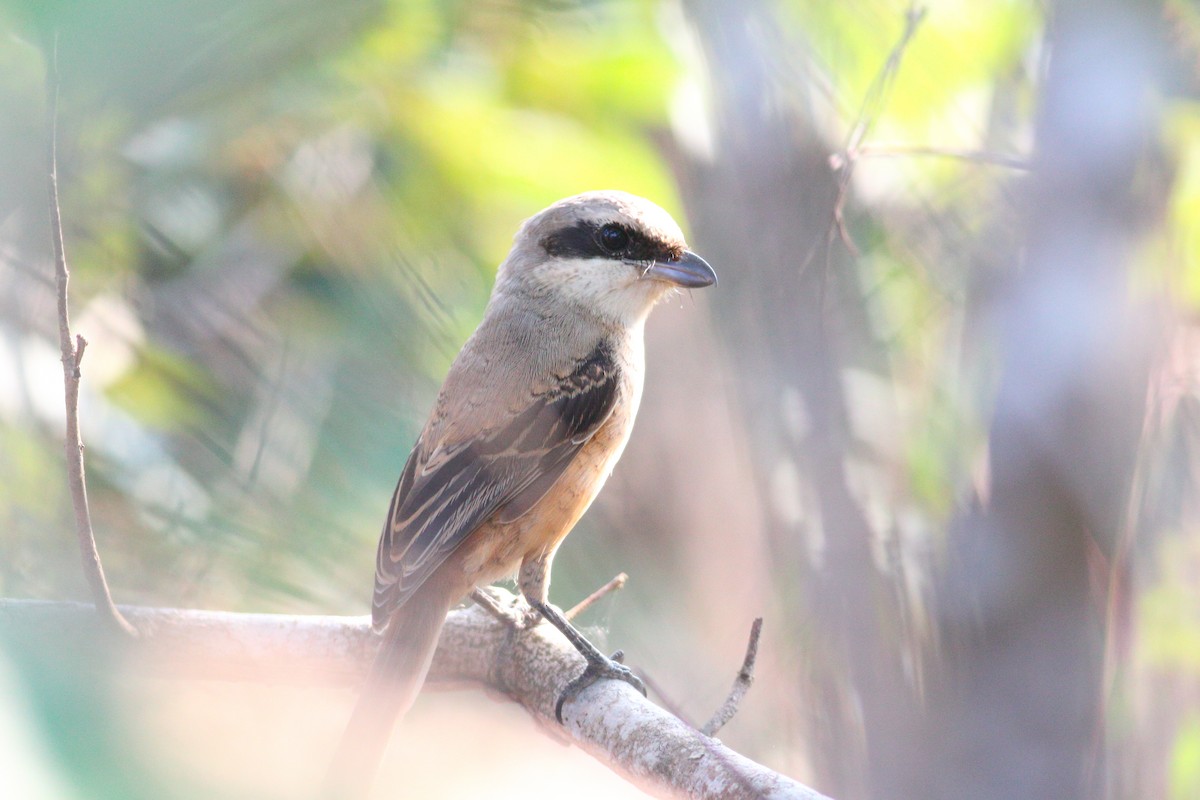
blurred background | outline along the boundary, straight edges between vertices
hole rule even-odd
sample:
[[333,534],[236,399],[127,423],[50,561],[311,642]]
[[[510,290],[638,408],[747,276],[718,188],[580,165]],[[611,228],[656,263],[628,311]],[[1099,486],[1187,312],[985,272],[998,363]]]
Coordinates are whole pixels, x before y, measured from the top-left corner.
[[[46,61],[55,48],[61,78],[59,167],[74,329],[88,340],[80,411],[94,524],[113,594],[120,603],[291,613],[368,613],[376,539],[394,483],[451,359],[480,318],[495,272],[520,221],[562,196],[613,187],[648,196],[672,212],[721,277],[718,287],[677,297],[650,317],[647,385],[635,435],[605,491],[557,556],[551,600],[567,608],[622,570],[631,579],[582,618],[586,631],[648,675],[660,703],[700,725],[729,691],[753,617],[766,617],[755,685],[721,740],[835,798],[1196,798],[1200,789],[1200,10],[1185,0],[1163,2],[808,0],[181,0],[3,1],[0,19],[0,596],[85,600],[62,456],[62,396],[46,193]],[[351,691],[150,680],[0,644],[0,796],[18,798],[302,798],[322,771],[354,700]],[[395,735],[378,796],[642,797],[638,788],[540,731],[521,710],[475,691],[427,692]]]

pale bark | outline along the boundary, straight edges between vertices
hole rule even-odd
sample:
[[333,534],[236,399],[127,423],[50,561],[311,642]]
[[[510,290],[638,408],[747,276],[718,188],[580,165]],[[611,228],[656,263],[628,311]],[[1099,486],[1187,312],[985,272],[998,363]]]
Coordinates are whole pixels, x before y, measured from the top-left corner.
[[[575,743],[641,787],[657,794],[703,798],[785,798],[820,800],[820,794],[741,755],[692,728],[620,682],[604,681],[591,686],[563,707],[564,727],[554,723],[554,704],[563,687],[582,669],[582,659],[557,631],[545,624],[519,632],[477,606],[452,611],[446,622],[430,674],[430,681],[483,684],[512,698],[549,727],[564,731]],[[122,606],[121,611],[140,633],[137,640],[117,641],[98,626],[94,609],[87,604],[0,599],[0,637],[15,648],[54,648],[70,641],[72,649],[113,646],[143,657],[130,662],[154,677],[198,677],[296,684],[354,685],[366,672],[378,643],[366,617],[298,616]]]

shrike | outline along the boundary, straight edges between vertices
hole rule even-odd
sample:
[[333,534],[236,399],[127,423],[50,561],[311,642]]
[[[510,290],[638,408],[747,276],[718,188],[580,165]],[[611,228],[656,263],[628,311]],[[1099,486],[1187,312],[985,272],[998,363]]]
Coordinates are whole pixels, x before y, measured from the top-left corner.
[[621,678],[646,691],[627,668],[603,656],[547,601],[551,563],[558,546],[593,501],[625,448],[640,400],[644,368],[643,328],[651,307],[677,289],[714,285],[717,276],[704,260],[688,250],[679,227],[665,211],[647,200],[618,191],[597,191],[561,200],[523,223],[499,272],[482,322],[452,364],[432,412],[402,471],[378,545],[373,607],[373,626],[383,633],[383,642],[333,765],[330,789],[341,796],[363,794],[370,786],[395,719],[410,706],[425,678],[447,611],[474,588],[516,573],[520,590],[532,608],[563,632],[588,661],[585,671],[564,693],[564,700],[598,678]]

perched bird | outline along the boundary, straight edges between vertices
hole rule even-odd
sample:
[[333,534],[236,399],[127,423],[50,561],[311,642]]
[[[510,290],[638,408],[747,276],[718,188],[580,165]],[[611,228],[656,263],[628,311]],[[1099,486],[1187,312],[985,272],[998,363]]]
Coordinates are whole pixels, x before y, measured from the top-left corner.
[[588,662],[584,673],[565,691],[563,699],[600,677],[620,678],[646,691],[628,669],[602,655],[547,601],[551,563],[557,548],[595,498],[625,447],[641,397],[644,366],[643,328],[651,307],[678,288],[705,287],[717,281],[705,260],[688,250],[678,225],[656,204],[620,191],[596,191],[564,199],[524,222],[499,270],[483,320],[450,367],[432,413],[402,470],[379,542],[373,606],[373,626],[384,633],[382,645],[330,771],[329,793],[339,797],[363,795],[370,786],[395,719],[410,706],[425,678],[448,609],[476,587],[516,573],[519,587],[531,607],[562,631]]

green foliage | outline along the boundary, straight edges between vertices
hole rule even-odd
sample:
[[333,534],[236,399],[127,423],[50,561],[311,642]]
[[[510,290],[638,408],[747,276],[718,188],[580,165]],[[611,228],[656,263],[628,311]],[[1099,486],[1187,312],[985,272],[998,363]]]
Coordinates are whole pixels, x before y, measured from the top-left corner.
[[[6,13],[22,36],[0,44],[0,98],[13,109],[2,153],[40,152],[41,44],[57,41],[62,97],[60,163],[75,312],[92,342],[85,365],[84,427],[98,516],[127,530],[105,553],[116,576],[173,574],[171,583],[135,580],[147,601],[178,602],[177,587],[218,571],[216,606],[292,607],[296,599],[361,609],[360,581],[313,580],[331,570],[368,575],[371,544],[395,476],[450,359],[480,316],[493,275],[519,219],[558,197],[588,188],[621,187],[675,205],[666,171],[645,134],[666,125],[666,106],[679,65],[661,39],[654,4],[639,2],[563,6],[423,3],[170,4],[12,4]],[[4,172],[16,178],[7,211],[42,224],[39,160]],[[6,577],[7,591],[73,594],[76,578],[52,589],[42,568],[37,579],[17,571]],[[15,551],[47,520],[25,508],[11,535]],[[55,451],[50,430],[34,436],[14,430],[32,451]],[[45,239],[19,242],[28,259],[45,258]],[[99,297],[121,325],[87,311]],[[29,475],[54,475],[54,460]]]
[[1142,597],[1143,630],[1145,634],[1145,655],[1150,665],[1157,669],[1200,676],[1200,598],[1191,576],[1200,557],[1192,540],[1176,538],[1164,543],[1161,564],[1163,574],[1158,584]]
[[1184,800],[1200,795],[1200,721],[1193,718],[1183,729],[1176,740],[1170,771],[1170,800]]

